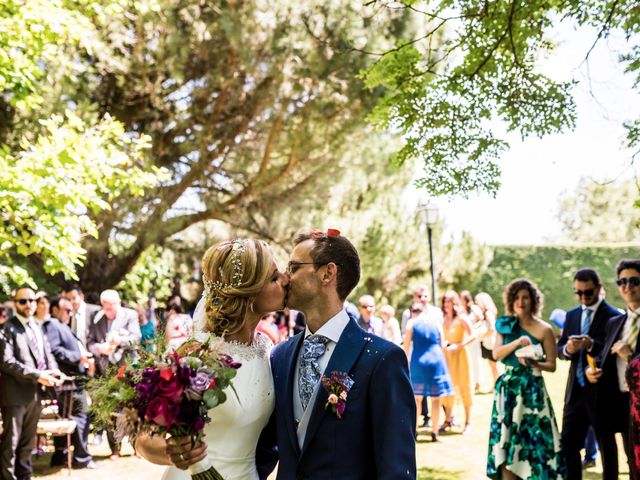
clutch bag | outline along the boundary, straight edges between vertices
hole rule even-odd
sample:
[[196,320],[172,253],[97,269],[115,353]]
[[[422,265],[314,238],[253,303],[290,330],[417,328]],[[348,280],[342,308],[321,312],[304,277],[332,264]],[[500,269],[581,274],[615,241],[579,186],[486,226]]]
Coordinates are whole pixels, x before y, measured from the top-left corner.
[[536,361],[540,361],[545,359],[544,351],[541,344],[532,344],[521,348],[515,351],[516,357],[528,359]]

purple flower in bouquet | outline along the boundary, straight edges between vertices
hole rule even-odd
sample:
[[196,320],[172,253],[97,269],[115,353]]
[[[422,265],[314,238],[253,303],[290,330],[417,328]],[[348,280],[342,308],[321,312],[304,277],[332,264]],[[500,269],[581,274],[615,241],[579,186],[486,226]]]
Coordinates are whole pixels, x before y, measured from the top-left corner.
[[174,424],[175,419],[179,412],[179,406],[162,397],[155,397],[150,401],[146,411],[146,418],[156,424],[164,427],[168,427]]
[[196,433],[202,431],[206,423],[204,419],[200,417],[196,417],[198,418],[195,418],[191,426],[192,431]]
[[191,400],[201,400],[204,392],[208,388],[211,381],[213,377],[212,372],[208,369],[204,368],[200,368],[189,380],[189,385],[185,391],[185,395]]
[[231,368],[238,369],[240,368],[242,364],[238,362],[235,362],[232,357],[226,354],[221,354],[220,357],[222,361],[225,366]]
[[134,386],[138,396],[138,403],[148,402],[154,394],[156,389],[156,384],[149,381],[144,381]]

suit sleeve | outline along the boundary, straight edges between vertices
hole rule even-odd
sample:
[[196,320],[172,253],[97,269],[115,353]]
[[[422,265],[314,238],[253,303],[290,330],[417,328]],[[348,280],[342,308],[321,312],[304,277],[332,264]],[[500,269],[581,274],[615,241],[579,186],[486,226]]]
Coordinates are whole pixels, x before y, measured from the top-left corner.
[[74,350],[67,349],[63,344],[60,329],[50,324],[46,331],[46,337],[50,346],[51,352],[56,360],[60,363],[76,366],[80,362],[81,354],[79,350],[80,349]]
[[135,345],[140,343],[141,338],[141,334],[138,317],[136,311],[129,311],[127,317],[127,321],[126,330],[130,333],[125,337],[123,337],[120,343],[120,347],[127,347]]
[[565,353],[565,348],[567,344],[568,340],[568,335],[567,331],[569,330],[568,325],[569,327],[569,320],[568,318],[562,330],[562,334],[558,342],[557,347],[557,354],[560,359],[565,360],[571,360],[572,356]]
[[16,348],[15,339],[15,335],[6,329],[0,335],[0,372],[7,375],[20,379],[37,381],[40,376],[40,371],[27,365],[26,365],[16,358],[14,349]]
[[97,336],[97,322],[93,321],[89,326],[87,338],[87,349],[93,354],[95,358],[100,358],[100,352],[98,346],[99,343],[101,343]]
[[407,360],[404,351],[397,346],[393,346],[381,357],[372,374],[369,395],[369,401],[371,408],[371,425],[373,441],[373,450],[372,455],[375,460],[378,480],[391,479],[397,480],[402,478],[416,479],[415,435],[416,417],[416,407],[412,387],[410,381]]

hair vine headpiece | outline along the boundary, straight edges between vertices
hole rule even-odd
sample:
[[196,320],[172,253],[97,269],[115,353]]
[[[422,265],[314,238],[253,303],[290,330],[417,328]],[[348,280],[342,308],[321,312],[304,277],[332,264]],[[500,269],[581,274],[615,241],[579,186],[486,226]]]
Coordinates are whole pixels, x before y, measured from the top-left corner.
[[[228,294],[231,290],[236,288],[241,285],[244,272],[241,256],[246,250],[247,240],[241,239],[235,239],[232,243],[232,247],[230,257],[233,271],[229,283],[223,283],[220,279],[213,281],[207,278],[206,274],[203,275],[203,282],[205,290],[205,295],[209,299],[211,307],[216,311],[222,303],[222,296]],[[218,267],[219,278],[223,277],[222,267]],[[222,250],[222,246],[217,248]]]

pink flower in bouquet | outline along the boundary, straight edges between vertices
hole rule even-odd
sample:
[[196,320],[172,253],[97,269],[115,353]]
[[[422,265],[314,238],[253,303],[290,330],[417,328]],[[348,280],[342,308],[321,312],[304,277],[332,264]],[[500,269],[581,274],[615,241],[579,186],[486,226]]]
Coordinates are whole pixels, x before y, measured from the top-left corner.
[[347,391],[342,391],[340,394],[340,399],[344,401],[346,401],[347,397]]
[[338,402],[338,397],[334,394],[330,394],[328,397],[328,402],[333,405],[336,405]]
[[165,398],[161,397],[155,397],[150,401],[146,411],[146,418],[158,425],[165,427],[171,426],[174,422],[178,413],[179,406],[170,402]]

